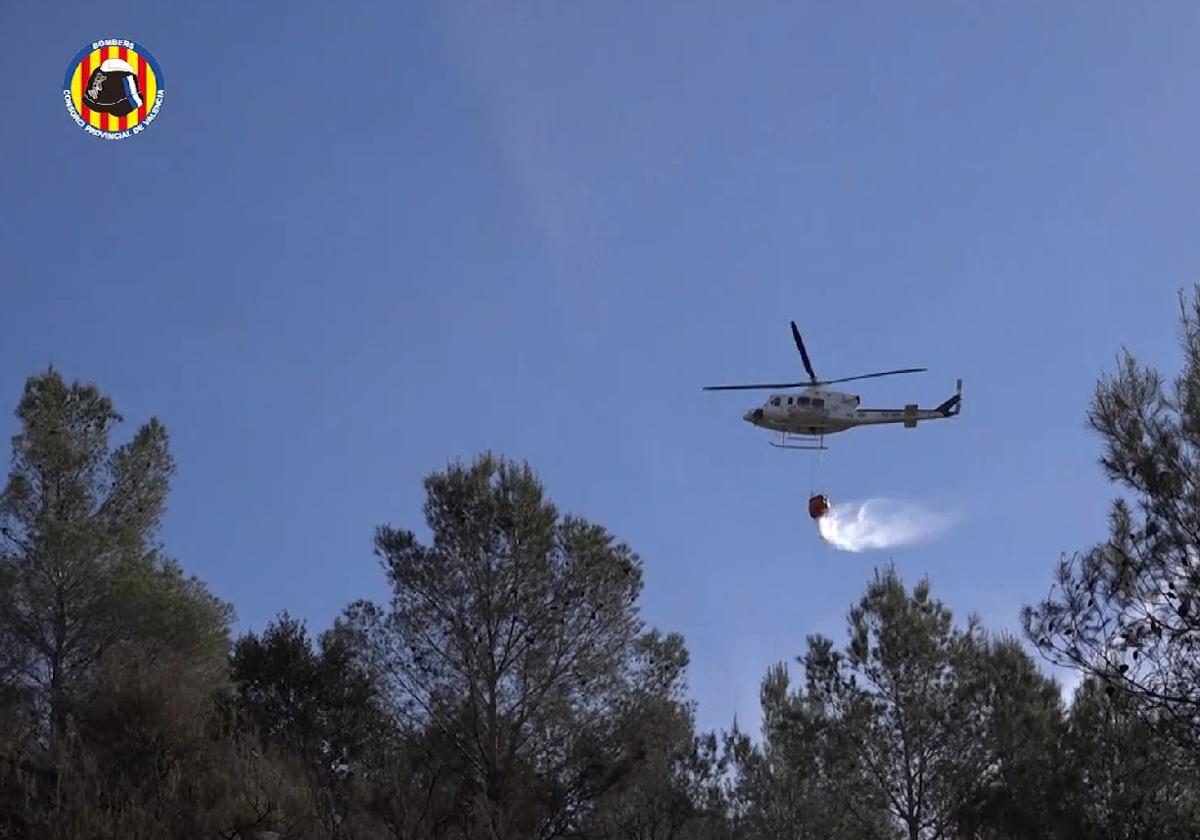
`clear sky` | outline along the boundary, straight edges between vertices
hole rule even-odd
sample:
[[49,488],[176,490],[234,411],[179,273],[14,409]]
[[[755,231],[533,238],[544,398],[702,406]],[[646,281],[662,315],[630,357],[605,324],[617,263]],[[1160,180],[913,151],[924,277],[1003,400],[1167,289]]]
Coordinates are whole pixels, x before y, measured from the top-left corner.
[[[687,637],[703,727],[756,720],[758,681],[769,664],[801,654],[807,633],[843,634],[845,612],[889,555],[909,583],[926,574],[959,617],[977,611],[992,629],[1018,629],[1018,608],[1048,591],[1056,558],[1103,536],[1109,495],[1084,413],[1097,376],[1112,367],[1121,345],[1175,372],[1177,289],[1199,281],[1200,9],[1193,3],[958,3],[383,3],[0,3],[0,30],[8,46],[0,237],[0,432],[9,437],[23,379],[49,364],[111,392],[131,431],[153,413],[167,423],[179,471],[162,537],[173,554],[237,607],[240,628],[259,628],[285,607],[320,631],[350,599],[385,595],[371,543],[376,524],[422,528],[423,475],[486,449],[533,464],[561,508],[604,523],[645,559],[645,618]],[[963,416],[923,427],[851,431],[832,440],[821,487],[836,499],[890,496],[964,510],[963,523],[933,546],[848,555],[822,545],[805,510],[812,474],[809,455],[777,451],[740,417],[763,395],[702,393],[705,384],[803,376],[788,320],[799,321],[820,376],[924,365],[930,373],[862,384],[864,405],[937,404],[964,378]],[[65,115],[60,81],[81,46],[104,37],[130,37],[155,54],[167,82],[160,118],[138,137],[112,143],[84,135]]]

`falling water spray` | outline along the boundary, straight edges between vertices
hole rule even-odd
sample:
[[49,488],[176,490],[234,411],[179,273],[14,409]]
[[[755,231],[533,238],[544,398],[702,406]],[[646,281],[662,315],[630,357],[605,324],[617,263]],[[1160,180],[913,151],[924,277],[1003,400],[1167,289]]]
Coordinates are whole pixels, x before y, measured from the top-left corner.
[[828,543],[841,550],[856,552],[902,547],[928,542],[942,535],[955,524],[956,517],[948,513],[935,511],[917,503],[884,498],[871,499],[833,504],[816,521],[821,537]]

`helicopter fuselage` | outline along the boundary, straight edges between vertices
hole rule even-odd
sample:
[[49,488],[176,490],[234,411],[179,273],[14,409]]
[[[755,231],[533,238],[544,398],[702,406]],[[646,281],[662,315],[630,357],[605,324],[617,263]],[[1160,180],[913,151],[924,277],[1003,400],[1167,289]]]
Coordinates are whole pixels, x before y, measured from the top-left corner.
[[755,426],[775,431],[806,435],[832,434],[850,429],[854,424],[854,415],[860,403],[860,398],[856,395],[831,391],[819,388],[808,388],[799,393],[787,394],[779,393],[773,394],[760,406],[745,413],[744,419]]
[[[743,419],[756,427],[778,432],[782,441],[772,446],[793,449],[825,449],[823,437],[860,426],[892,424],[901,424],[906,428],[915,428],[919,421],[953,417],[961,411],[961,378],[954,396],[932,409],[921,409],[917,404],[907,404],[901,409],[862,409],[859,395],[825,389],[826,385],[907,373],[924,372],[926,368],[904,368],[820,381],[813,369],[797,325],[792,321],[791,332],[809,378],[807,382],[778,382],[762,384],[733,384],[704,386],[709,391],[746,390],[766,390],[804,388],[800,393],[775,392],[760,406],[744,413]],[[798,445],[789,437],[803,439]]]
[[828,390],[818,387],[809,387],[798,393],[774,393],[760,406],[744,413],[743,419],[757,427],[787,434],[806,436],[821,436],[839,433],[858,426],[889,424],[903,424],[911,429],[918,421],[940,419],[956,413],[957,400],[953,399],[935,409],[921,409],[915,404],[906,405],[903,409],[862,409],[859,395]]

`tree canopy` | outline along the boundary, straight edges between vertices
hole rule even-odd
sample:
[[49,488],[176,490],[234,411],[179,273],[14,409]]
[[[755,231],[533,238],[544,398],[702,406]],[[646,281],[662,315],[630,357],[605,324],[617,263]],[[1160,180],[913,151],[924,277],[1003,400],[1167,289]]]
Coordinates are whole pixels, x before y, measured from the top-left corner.
[[1118,370],[1098,383],[1088,420],[1104,441],[1103,470],[1121,493],[1111,506],[1109,538],[1059,563],[1053,595],[1022,612],[1027,635],[1048,658],[1095,679],[1109,697],[1148,722],[1160,736],[1176,741],[1193,772],[1200,775],[1200,293],[1190,299],[1180,294],[1180,324],[1185,366],[1169,388],[1162,373],[1142,366],[1125,350]]

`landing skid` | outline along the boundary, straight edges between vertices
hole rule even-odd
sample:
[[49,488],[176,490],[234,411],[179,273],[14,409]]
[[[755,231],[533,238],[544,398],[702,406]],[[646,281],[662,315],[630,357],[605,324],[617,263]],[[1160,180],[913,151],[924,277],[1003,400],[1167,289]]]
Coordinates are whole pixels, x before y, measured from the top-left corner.
[[779,433],[779,442],[767,441],[771,446],[782,449],[805,450],[819,450],[823,451],[829,449],[824,444],[823,435],[811,436]]

